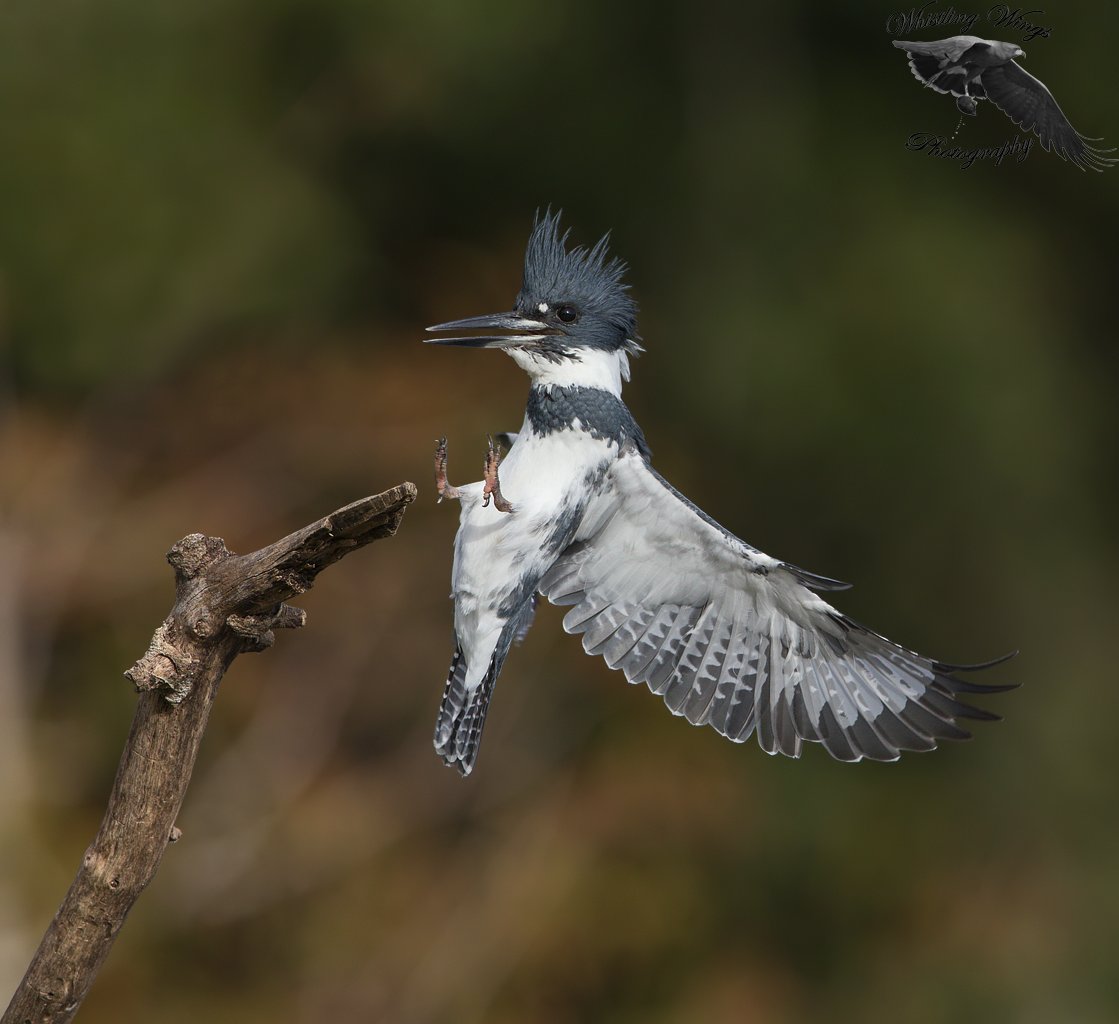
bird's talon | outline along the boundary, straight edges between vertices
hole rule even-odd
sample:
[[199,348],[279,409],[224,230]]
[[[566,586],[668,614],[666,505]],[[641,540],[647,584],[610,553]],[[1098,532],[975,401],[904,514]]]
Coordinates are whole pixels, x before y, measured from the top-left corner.
[[498,469],[500,462],[500,456],[492,437],[487,437],[488,447],[485,461],[483,497],[483,506],[488,507],[492,496],[494,506],[499,512],[510,513],[514,512],[514,506],[504,498],[501,493]]
[[434,457],[435,479],[438,496],[437,503],[441,503],[446,498],[455,499],[460,496],[460,489],[448,483],[447,476],[447,442],[445,437],[437,439]]

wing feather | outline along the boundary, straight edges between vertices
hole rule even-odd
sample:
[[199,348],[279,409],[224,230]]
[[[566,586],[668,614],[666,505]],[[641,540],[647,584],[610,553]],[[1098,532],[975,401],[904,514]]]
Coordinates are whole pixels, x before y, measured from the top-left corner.
[[679,609],[660,647],[647,669],[645,680],[651,692],[660,695],[665,694],[674,677],[681,652],[681,645],[686,643],[701,613],[701,608],[686,606]]
[[705,605],[699,619],[684,643],[665,694],[665,703],[674,714],[683,715],[686,701],[700,682],[703,664],[706,660],[717,623],[718,613],[712,605]]
[[634,609],[619,602],[604,608],[584,627],[583,644],[585,651],[592,655],[598,655],[620,627],[628,620]]
[[659,651],[673,620],[680,609],[678,605],[664,604],[654,609],[649,625],[626,658],[622,666],[629,682],[634,684],[646,682],[650,666]]
[[714,631],[702,666],[682,709],[684,716],[694,725],[701,725],[705,723],[712,707],[733,638],[733,623],[722,619]]
[[729,714],[736,701],[736,695],[743,684],[741,677],[748,647],[747,643],[741,639],[751,635],[752,612],[745,610],[736,617],[731,626],[731,642],[726,653],[710,707],[707,714],[706,722],[723,735],[728,735],[727,726]]
[[600,650],[594,653],[601,653],[610,669],[624,668],[623,660],[632,653],[655,615],[653,610],[638,607],[601,646]]
[[570,545],[540,583],[540,591],[556,604],[572,605],[564,619],[565,630],[582,634],[585,649],[663,697],[670,710],[697,725],[707,725],[737,743],[755,735],[765,751],[797,757],[805,742],[820,743],[839,760],[895,760],[903,750],[932,750],[939,740],[968,738],[959,718],[997,718],[960,700],[961,694],[1006,689],[965,682],[951,673],[963,670],[908,651],[840,614],[812,590],[836,583],[772,558],[731,534],[671,487],[634,451],[616,459]]
[[747,638],[747,657],[740,686],[736,694],[736,700],[728,719],[727,736],[737,742],[744,742],[753,734],[756,724],[756,717],[759,704],[767,700],[767,694],[763,689],[769,674],[768,660],[769,654],[768,634],[758,632],[754,638]]

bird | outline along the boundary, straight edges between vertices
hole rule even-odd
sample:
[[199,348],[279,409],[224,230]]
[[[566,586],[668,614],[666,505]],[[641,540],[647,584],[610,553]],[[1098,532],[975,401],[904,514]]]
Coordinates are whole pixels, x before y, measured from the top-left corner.
[[1101,171],[1115,163],[1117,158],[1105,156],[1115,149],[1099,149],[1089,144],[1102,140],[1084,137],[1072,125],[1045,84],[1025,70],[1016,60],[1027,55],[1017,44],[967,35],[961,35],[930,42],[894,40],[892,45],[907,52],[911,72],[922,84],[938,92],[955,96],[958,110],[964,115],[977,116],[977,101],[988,99],[1022,130],[1036,135],[1047,152],[1051,151],[1080,168]]
[[568,609],[562,623],[568,633],[581,634],[583,649],[662,697],[672,712],[739,743],[755,736],[765,752],[799,757],[805,743],[819,743],[838,761],[893,761],[905,750],[932,750],[940,739],[967,739],[963,719],[992,720],[999,716],[966,703],[964,696],[1014,688],[966,681],[957,674],[995,665],[1014,655],[977,665],[952,665],[917,654],[854,622],[819,595],[849,586],[770,556],[735,536],[673,487],[652,465],[651,447],[620,395],[633,357],[642,352],[624,262],[608,254],[608,234],[591,247],[572,246],[550,209],[535,218],[525,254],[523,282],[512,311],[447,322],[427,328],[431,344],[500,349],[530,376],[524,421],[502,461],[496,440],[489,439],[482,481],[459,487],[448,483],[447,439],[437,440],[434,461],[438,500],[457,499],[461,507],[453,558],[454,650],[435,726],[434,747],[445,763],[466,776],[473,770],[496,681],[513,644],[523,638],[532,624],[538,595]]

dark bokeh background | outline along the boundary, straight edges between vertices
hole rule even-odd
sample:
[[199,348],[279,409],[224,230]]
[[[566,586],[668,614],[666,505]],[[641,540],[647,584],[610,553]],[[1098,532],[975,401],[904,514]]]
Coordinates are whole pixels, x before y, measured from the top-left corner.
[[[0,11],[0,877],[0,989],[13,988],[98,822],[134,704],[120,672],[138,656],[173,597],[164,550],[199,529],[246,551],[356,497],[413,478],[422,490],[398,537],[336,566],[306,599],[309,628],[236,665],[226,681],[179,824],[185,833],[131,918],[82,1014],[83,1021],[839,1022],[1112,1021],[1119,1017],[1119,903],[1114,579],[1117,171],[1086,175],[1036,148],[1026,163],[965,169],[904,149],[911,131],[953,131],[952,101],[918,88],[883,27],[890,5],[793,3],[753,10],[706,4],[228,0],[175,5],[9,0]],[[500,354],[423,349],[424,324],[509,307],[534,208],[556,204],[584,243],[608,229],[629,263],[647,350],[626,393],[668,477],[731,528],[777,556],[857,584],[842,609],[898,639],[950,661],[1023,652],[993,680],[1022,682],[975,741],[885,766],[775,760],[687,726],[583,652],[549,608],[505,668],[476,774],[465,783],[433,757],[429,735],[450,652],[449,566],[458,509],[436,506],[429,481],[432,438],[449,435],[456,478],[479,475],[485,433],[519,426],[527,382]],[[1084,133],[1119,140],[1114,64],[1119,12],[1055,10],[1027,60]],[[1015,137],[1010,122],[986,104],[958,141],[974,146]]]

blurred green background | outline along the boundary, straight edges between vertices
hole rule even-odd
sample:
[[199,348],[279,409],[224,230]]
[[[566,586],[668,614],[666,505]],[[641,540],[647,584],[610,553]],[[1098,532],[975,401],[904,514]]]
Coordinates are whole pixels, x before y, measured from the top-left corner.
[[[164,551],[186,532],[208,531],[247,551],[355,498],[413,478],[422,490],[399,535],[333,568],[306,599],[309,627],[236,664],[226,680],[179,823],[184,832],[125,928],[80,1017],[84,1021],[701,1022],[1108,1022],[1119,1019],[1119,859],[1116,630],[1116,241],[1119,171],[1087,175],[1036,148],[1024,164],[958,166],[904,149],[911,131],[952,132],[952,101],[919,88],[884,30],[889,4],[513,3],[204,0],[191,4],[7,0],[0,24],[0,990],[13,989],[99,821],[134,704],[122,675],[173,600]],[[435,759],[429,737],[451,649],[448,581],[457,507],[436,507],[429,473],[433,438],[449,435],[455,480],[480,476],[485,433],[519,427],[527,381],[502,355],[421,347],[423,325],[510,306],[534,209],[559,205],[579,242],[612,230],[615,250],[629,261],[647,350],[626,393],[666,476],[729,527],[774,555],[857,584],[839,606],[894,638],[947,660],[981,660],[1020,646],[1022,656],[990,677],[1024,687],[989,703],[1007,718],[966,743],[889,765],[840,766],[815,747],[794,763],[689,727],[582,650],[549,608],[504,669],[477,772],[465,782]],[[1052,37],[1028,43],[1026,66],[1047,82],[1081,132],[1119,141],[1114,62],[1119,10],[1054,10]],[[985,104],[958,140],[974,147],[1015,137],[1003,115]]]

